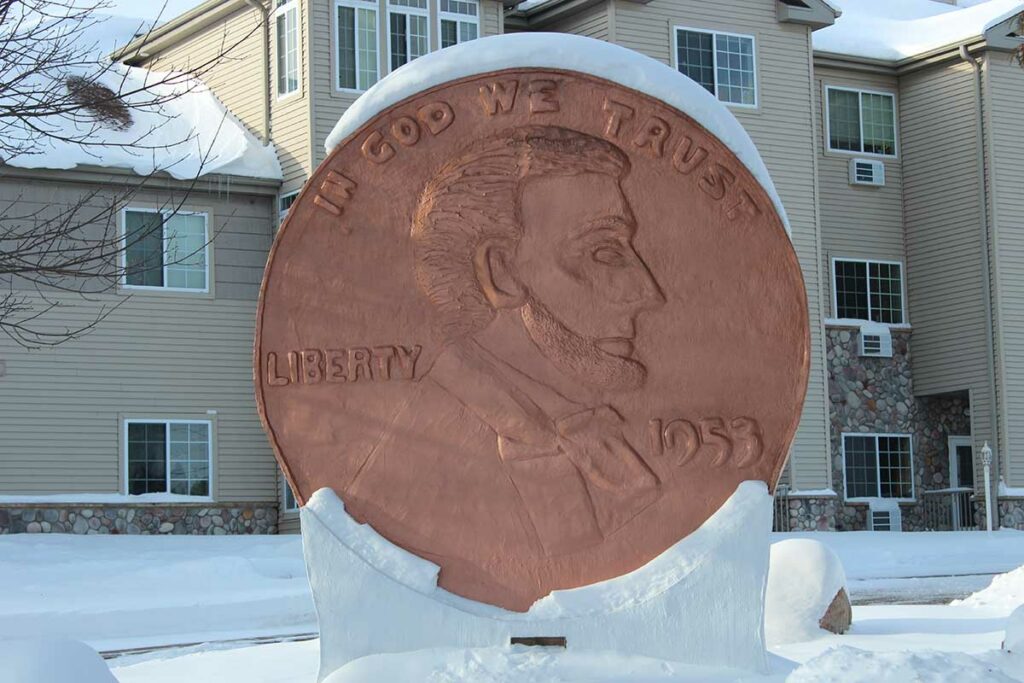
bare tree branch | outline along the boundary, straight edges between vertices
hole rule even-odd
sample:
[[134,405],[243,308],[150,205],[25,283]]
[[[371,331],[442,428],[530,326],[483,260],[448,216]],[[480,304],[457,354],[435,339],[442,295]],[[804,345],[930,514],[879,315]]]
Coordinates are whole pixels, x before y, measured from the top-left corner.
[[[201,78],[234,57],[234,51],[260,30],[259,24],[232,41],[225,36],[216,55],[175,72],[157,73],[110,62],[106,54],[115,47],[87,37],[102,35],[104,0],[0,0],[0,164],[71,148],[100,164],[114,150],[149,162],[158,156],[162,161],[133,182],[101,184],[64,201],[38,206],[22,195],[0,201],[0,332],[26,348],[54,346],[87,334],[128,299],[105,296],[142,273],[189,260],[209,243],[188,253],[159,251],[148,260],[125,256],[158,237],[165,247],[164,222],[182,211],[214,148],[211,140],[201,141],[195,130],[179,135],[172,134],[173,102],[203,86]],[[158,209],[161,219],[122,235],[120,213],[148,183],[182,161],[195,162],[196,148],[201,149],[198,169],[182,189],[174,190]],[[61,326],[57,310],[69,297],[92,305],[95,314],[81,324]],[[147,36],[152,29],[140,23],[136,35]],[[221,120],[212,139],[216,139],[226,121]]]

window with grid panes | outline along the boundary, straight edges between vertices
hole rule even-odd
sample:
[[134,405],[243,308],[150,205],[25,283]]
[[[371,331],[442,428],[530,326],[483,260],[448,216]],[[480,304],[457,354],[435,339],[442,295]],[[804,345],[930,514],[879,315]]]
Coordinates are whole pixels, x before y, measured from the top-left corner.
[[389,0],[388,8],[389,38],[389,59],[390,69],[394,70],[415,59],[426,54],[429,49],[429,24],[427,0]]
[[277,58],[277,93],[280,98],[298,91],[299,87],[299,35],[298,4],[297,0],[277,0],[275,14]]
[[127,208],[124,212],[124,285],[129,287],[208,291],[208,240],[207,215],[198,213],[166,212]]
[[843,88],[827,87],[829,149],[833,150],[892,156],[896,154],[895,98],[892,94],[868,92]]
[[152,493],[167,493],[205,497],[210,495],[211,440],[211,423],[207,421],[152,421],[130,420],[126,422],[127,491],[131,496]]
[[754,53],[754,37],[681,28],[676,28],[676,61],[677,69],[701,85],[723,102],[754,107],[757,103],[755,58]]
[[479,33],[479,3],[475,0],[439,0],[440,24],[440,46],[443,48],[476,39]]
[[335,4],[337,59],[337,85],[338,89],[366,90],[378,80],[378,54],[377,50],[378,20],[377,3],[358,0],[343,0]]
[[904,324],[902,264],[891,262],[835,259],[833,263],[833,281],[836,317],[871,321],[888,324]]
[[843,450],[846,485],[846,498],[888,498],[911,499],[914,495],[911,435],[853,434],[843,434]]

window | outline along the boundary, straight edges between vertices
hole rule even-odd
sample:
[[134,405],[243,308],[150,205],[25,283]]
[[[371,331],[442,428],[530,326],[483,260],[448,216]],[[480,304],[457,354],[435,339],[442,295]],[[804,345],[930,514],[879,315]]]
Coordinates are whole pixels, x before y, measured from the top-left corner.
[[429,48],[429,40],[427,0],[389,0],[388,20],[389,24],[389,34],[388,39],[390,58],[389,63],[392,70],[396,69],[418,57],[427,53]]
[[895,98],[892,94],[827,87],[828,144],[830,150],[847,151],[859,153],[894,156],[896,151]]
[[443,48],[476,39],[479,33],[479,6],[477,0],[440,0],[440,46]]
[[913,499],[913,463],[911,439],[910,435],[896,434],[843,434],[843,453],[846,482],[846,498],[886,498]]
[[202,291],[208,291],[208,250],[207,215],[199,213],[168,212],[139,209],[126,209],[123,215],[125,239],[124,260],[124,285],[128,287]]
[[129,420],[126,424],[127,491],[131,496],[152,493],[167,493],[196,496],[210,496],[211,423],[207,421],[171,421]]
[[283,97],[299,91],[299,35],[298,2],[294,0],[277,0],[277,7],[275,11],[277,48],[277,91],[278,97]]
[[294,204],[299,194],[298,190],[279,196],[279,225],[283,223],[286,218],[291,206]]
[[286,479],[282,478],[282,486],[283,490],[282,494],[283,498],[283,511],[295,511],[299,509],[296,499],[293,492]]
[[756,84],[756,71],[754,51],[754,38],[749,36],[681,28],[675,28],[675,52],[677,69],[701,85],[725,103],[751,107],[757,105]]
[[905,320],[903,301],[902,263],[895,262],[833,259],[833,283],[835,314],[838,318],[858,319],[888,324],[903,324]]
[[344,0],[335,4],[337,59],[337,85],[338,89],[357,90],[366,90],[378,80],[378,20],[377,3],[358,0]]

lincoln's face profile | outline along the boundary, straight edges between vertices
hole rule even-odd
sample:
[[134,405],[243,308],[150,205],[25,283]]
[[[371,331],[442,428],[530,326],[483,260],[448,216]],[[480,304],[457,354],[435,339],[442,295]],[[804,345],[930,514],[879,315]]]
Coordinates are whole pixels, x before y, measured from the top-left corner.
[[622,416],[609,404],[616,393],[641,387],[648,371],[633,353],[639,313],[663,304],[663,294],[631,242],[638,227],[621,185],[629,169],[629,160],[614,144],[561,127],[521,127],[480,141],[441,168],[424,188],[413,222],[417,285],[436,310],[446,346],[427,373],[428,381],[438,385],[495,434],[498,453],[531,520],[534,533],[547,555],[570,553],[601,541],[659,497],[659,479],[624,436]]
[[634,356],[637,315],[662,303],[664,296],[631,241],[638,227],[620,183],[629,171],[629,160],[615,145],[585,134],[557,127],[522,127],[481,141],[441,169],[424,190],[412,229],[417,251],[417,282],[441,314],[446,338],[453,342],[473,338],[511,366],[542,383],[575,395],[573,385],[608,391],[638,388],[645,381],[646,369]]

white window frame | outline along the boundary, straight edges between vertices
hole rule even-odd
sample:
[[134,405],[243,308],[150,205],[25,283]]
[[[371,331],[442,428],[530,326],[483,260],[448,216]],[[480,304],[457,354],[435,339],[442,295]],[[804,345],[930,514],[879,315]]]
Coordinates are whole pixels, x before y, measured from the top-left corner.
[[[825,115],[825,148],[830,153],[854,156],[866,156],[890,159],[898,158],[900,150],[898,101],[895,92],[866,89],[842,86],[826,85],[823,99]],[[893,146],[894,150],[892,154],[877,153],[864,151],[864,131],[863,94],[886,96],[892,97],[893,107],[893,129],[894,135]],[[837,149],[831,146],[831,122],[829,94],[832,90],[858,93],[858,98],[861,151]]]
[[123,423],[123,466],[122,470],[124,495],[129,496],[130,485],[129,474],[130,469],[129,446],[129,424],[164,424],[166,429],[165,456],[165,475],[166,489],[163,493],[170,494],[170,424],[202,424],[207,425],[208,433],[207,453],[208,473],[208,496],[195,496],[188,494],[173,494],[177,495],[185,495],[196,501],[213,501],[214,481],[213,456],[214,444],[214,429],[212,420],[192,419],[143,418],[124,418]]
[[[843,486],[844,500],[848,502],[867,502],[880,499],[901,502],[916,502],[916,494],[914,460],[914,450],[913,435],[909,433],[844,432],[843,432],[840,436],[842,461]],[[854,437],[875,437],[876,469],[876,481],[880,495],[882,484],[880,462],[878,455],[878,437],[904,438],[908,439],[910,459],[910,482],[911,494],[910,498],[902,497],[898,498],[877,496],[863,497],[849,497],[848,492],[848,479],[846,469],[846,456],[845,441],[847,436]]]
[[[835,266],[837,261],[864,263],[867,271],[868,297],[868,317],[865,321],[898,329],[910,326],[907,309],[906,269],[904,262],[896,260],[872,259],[849,257],[835,257],[830,258],[830,272],[829,276],[832,293],[832,302],[833,320],[860,320],[862,319],[839,318],[838,303],[838,295],[836,283]],[[870,267],[871,263],[887,265],[899,265],[901,277],[901,311],[902,323],[884,323],[876,322],[870,319],[871,312],[870,289]]]
[[[393,5],[391,0],[387,0],[386,5],[386,18],[384,29],[386,36],[386,51],[385,60],[388,74],[396,70],[391,67],[391,53],[392,41],[390,27],[390,18],[392,14],[401,14],[421,16],[426,17],[427,21],[425,22],[427,33],[427,54],[431,51],[432,28],[429,19],[430,4],[437,0],[427,0],[427,8],[425,9],[410,7],[402,5]],[[408,52],[408,41],[409,35],[407,30],[406,39],[407,43],[406,47]],[[408,60],[407,64],[415,60]]]
[[[275,88],[278,100],[284,100],[297,95],[301,92],[302,80],[302,61],[301,18],[299,14],[299,0],[289,0],[275,8],[273,16],[275,31],[275,48],[278,52],[276,59]],[[277,49],[280,43],[278,19],[283,15],[291,13],[295,13],[294,17],[296,34],[295,59],[296,76],[294,89],[283,92],[280,90],[281,78],[281,68],[282,56]],[[287,17],[285,21],[286,26],[289,20]]]
[[[347,7],[355,10],[362,9],[370,9],[374,10],[375,21],[374,34],[377,40],[377,62],[374,66],[377,78],[374,83],[379,82],[381,76],[380,65],[381,60],[379,38],[381,27],[381,15],[379,3],[375,1],[361,0],[335,0],[332,4],[332,15],[331,22],[333,30],[332,40],[333,88],[335,92],[344,93],[363,93],[367,89],[341,87],[339,83],[340,79],[340,64],[338,55],[340,26],[338,22],[338,7]],[[357,41],[355,53],[356,75],[356,82],[358,86],[358,76],[361,65]],[[390,38],[388,38],[388,54],[386,58],[388,66],[390,63]],[[358,20],[358,12],[356,12],[356,20],[355,29],[357,36],[359,31]]]
[[461,34],[458,29],[458,23],[475,23],[477,31],[477,39],[481,38],[481,18],[482,6],[480,0],[460,0],[460,1],[474,4],[477,8],[477,14],[474,16],[450,12],[442,12],[440,9],[440,2],[438,2],[438,19],[436,27],[438,38],[438,49],[444,49],[441,47],[442,29],[442,20],[447,20],[456,22],[457,26],[457,40],[456,45],[466,42],[461,40]]
[[[208,294],[211,290],[211,281],[212,273],[210,257],[210,244],[209,213],[202,211],[192,211],[178,210],[166,211],[162,209],[135,207],[129,207],[121,209],[121,238],[123,242],[120,255],[121,267],[120,287],[124,289],[146,291],[190,293],[195,294]],[[167,283],[167,271],[168,265],[166,261],[167,247],[167,235],[166,230],[167,216],[184,215],[203,216],[205,230],[203,251],[206,274],[206,284],[204,288],[187,288],[163,286],[141,285],[127,284],[127,216],[128,212],[143,213],[151,213],[164,215],[162,241],[163,252],[165,256],[163,266],[163,281]]]
[[[282,225],[295,201],[300,193],[299,189],[291,192],[278,195],[278,228]],[[291,198],[292,200],[291,205],[286,209],[282,209],[281,206],[285,200]]]
[[[292,493],[287,480],[284,476],[282,476],[281,505],[281,509],[283,513],[296,513],[300,510],[297,500]],[[289,494],[292,494],[291,497],[294,506],[288,506]]]
[[[751,110],[759,108],[760,102],[758,70],[757,45],[756,35],[736,33],[705,28],[701,28],[683,25],[673,25],[671,38],[672,46],[672,66],[679,74],[678,51],[678,36],[680,30],[713,35],[712,47],[713,69],[715,91],[714,95],[717,100],[726,106]],[[718,35],[747,39],[751,41],[753,78],[754,104],[749,104],[728,102],[721,99],[719,94],[718,61],[717,39]]]

